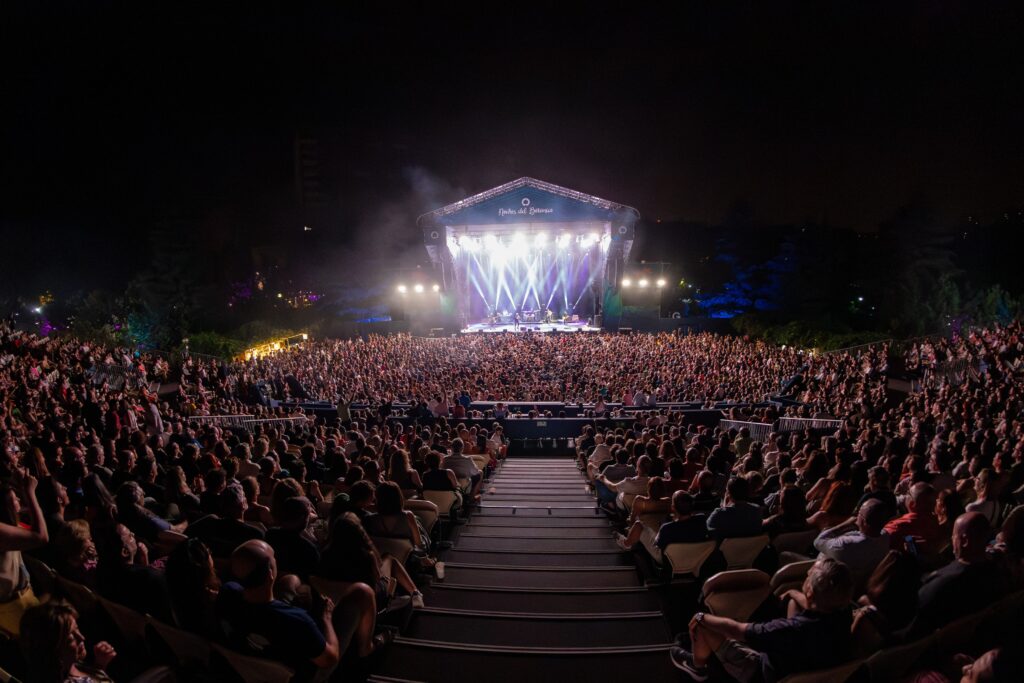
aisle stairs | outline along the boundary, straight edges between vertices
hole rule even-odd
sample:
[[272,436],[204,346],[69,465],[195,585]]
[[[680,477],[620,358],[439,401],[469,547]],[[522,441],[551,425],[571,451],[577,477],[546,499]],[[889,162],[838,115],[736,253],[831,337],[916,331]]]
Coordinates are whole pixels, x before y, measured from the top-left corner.
[[596,509],[572,458],[508,458],[485,485],[485,494],[469,521],[455,532],[454,547],[440,557],[446,564],[444,581],[435,579],[425,593],[427,607],[416,611],[408,628],[388,650],[371,681],[427,681],[464,682],[604,680],[625,677],[654,682],[678,680],[667,653],[671,638],[657,596],[643,587],[631,557],[616,546],[611,526]]

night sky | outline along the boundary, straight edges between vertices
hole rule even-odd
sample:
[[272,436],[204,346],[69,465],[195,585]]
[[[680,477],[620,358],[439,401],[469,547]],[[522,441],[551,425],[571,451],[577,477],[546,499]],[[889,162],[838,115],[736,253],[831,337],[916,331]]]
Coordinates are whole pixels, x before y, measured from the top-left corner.
[[220,6],[216,3],[70,3],[42,8],[35,2],[4,2],[0,46],[3,82],[0,227],[8,248],[0,287],[113,285],[141,266],[149,230],[161,221],[183,219],[196,230],[228,234],[242,247],[293,238],[302,231],[293,173],[295,136],[311,133],[328,141],[334,168],[327,189],[337,210],[316,228],[320,243],[361,243],[376,226],[387,223],[393,240],[416,240],[415,214],[526,174],[635,206],[647,220],[719,221],[741,201],[766,223],[818,221],[870,231],[902,205],[923,205],[942,220],[998,213],[1024,204],[1024,63],[1021,2],[702,3],[691,10],[639,15],[634,7],[562,6],[556,14],[512,2],[489,10],[483,2],[456,10],[444,3],[390,4],[376,17],[342,3]]

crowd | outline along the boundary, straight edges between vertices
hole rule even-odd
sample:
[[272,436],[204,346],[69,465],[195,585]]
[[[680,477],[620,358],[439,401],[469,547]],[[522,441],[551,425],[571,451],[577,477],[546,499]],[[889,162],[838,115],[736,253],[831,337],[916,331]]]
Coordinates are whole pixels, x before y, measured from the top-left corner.
[[406,335],[374,336],[357,340],[309,342],[278,354],[242,363],[228,381],[227,394],[245,397],[258,382],[272,386],[276,399],[305,398],[363,404],[434,402],[452,408],[464,394],[471,401],[544,401],[635,404],[639,400],[646,402],[718,401],[725,400],[757,402],[780,389],[780,379],[794,376],[810,356],[799,351],[731,337],[707,334],[688,335],[520,334],[512,335],[473,335],[450,339],[428,339]]
[[[605,507],[628,523],[621,545],[657,549],[690,540],[814,530],[819,562],[782,623],[727,624],[709,615],[696,619],[674,660],[699,680],[716,656],[732,671],[751,673],[754,659],[779,674],[795,667],[791,651],[773,649],[789,632],[797,642],[824,620],[834,638],[820,648],[822,660],[843,654],[848,619],[880,642],[935,627],[1021,584],[1021,511],[1013,508],[1024,479],[1019,324],[971,335],[955,343],[958,353],[984,360],[982,371],[958,386],[947,384],[892,405],[885,396],[885,349],[817,355],[719,335],[484,335],[438,340],[399,336],[311,343],[265,358],[231,364],[188,361],[173,392],[150,393],[150,383],[169,380],[165,359],[66,339],[42,339],[0,326],[0,629],[6,654],[22,651],[21,673],[29,681],[98,681],[138,674],[111,644],[82,636],[74,606],[36,590],[31,569],[37,562],[113,601],[228,647],[285,662],[301,680],[328,680],[344,656],[357,662],[386,647],[395,634],[389,615],[425,604],[418,587],[433,570],[436,553],[429,526],[436,513],[423,491],[448,491],[469,506],[479,493],[481,474],[506,452],[499,419],[488,428],[461,422],[471,400],[514,401],[757,401],[778,394],[805,405],[804,411],[843,418],[844,428],[823,438],[802,432],[765,439],[688,424],[682,412],[655,411],[616,431],[590,427],[577,443]],[[283,426],[228,427],[189,420],[204,415],[274,415],[260,396],[262,385],[276,397],[339,401],[339,417]],[[430,407],[419,422],[400,424],[386,406],[403,401]],[[414,548],[404,560],[377,550],[381,538],[402,540]],[[95,384],[96,368],[119,367],[132,381]],[[856,591],[861,601],[856,616],[847,606]],[[354,402],[386,408],[347,411]],[[912,552],[915,571],[903,571]]]
[[[579,457],[605,510],[625,522],[619,544],[665,564],[664,550],[673,544],[742,538],[766,538],[754,565],[771,572],[781,562],[817,559],[801,589],[765,605],[764,620],[746,623],[697,612],[672,655],[675,665],[697,681],[723,672],[740,681],[775,680],[795,671],[823,668],[888,645],[912,641],[1024,589],[1024,380],[1020,324],[972,332],[964,338],[926,347],[950,350],[977,369],[957,385],[946,381],[898,402],[888,401],[879,381],[882,369],[872,350],[827,356],[793,379],[794,395],[835,412],[845,425],[833,433],[796,432],[786,439],[772,433],[763,443],[752,439],[746,429],[726,431],[664,423],[635,431],[586,428],[579,442]],[[964,667],[964,680],[1017,680],[1019,663],[1010,663],[1016,651],[1003,647]],[[920,680],[939,681],[960,677],[938,670],[919,673]],[[1002,632],[991,643],[1007,646],[1018,633]],[[786,547],[800,543],[794,551],[772,553],[772,545]],[[712,558],[704,567],[723,568]]]

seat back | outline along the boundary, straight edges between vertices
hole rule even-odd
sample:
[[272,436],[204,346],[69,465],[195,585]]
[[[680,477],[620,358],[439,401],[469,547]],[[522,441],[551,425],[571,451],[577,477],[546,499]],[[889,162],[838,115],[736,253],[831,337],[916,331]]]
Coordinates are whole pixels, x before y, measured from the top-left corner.
[[768,535],[764,534],[759,536],[749,537],[729,538],[723,539],[719,547],[725,558],[728,569],[737,569],[750,568],[758,556],[768,545],[770,540]]
[[211,650],[211,644],[206,638],[167,624],[150,616],[146,622],[146,636],[149,649],[154,652],[165,651],[170,657],[176,667],[182,667],[194,670],[204,668],[209,661]]
[[806,560],[808,561],[795,562],[784,566],[776,571],[771,580],[771,586],[772,590],[776,596],[780,596],[788,590],[798,589],[802,588],[805,579],[810,569],[814,564],[816,560]]
[[778,553],[788,552],[806,556],[813,550],[813,543],[819,534],[817,528],[805,531],[793,532],[779,534],[771,543]]
[[428,537],[430,536],[439,516],[439,511],[437,506],[425,500],[410,500],[406,502],[406,508],[415,515],[421,524]]
[[109,600],[100,596],[99,601],[101,609],[113,625],[118,635],[119,640],[118,644],[124,648],[130,648],[135,653],[137,648],[144,653],[146,645],[146,634],[147,616],[131,608]]
[[917,661],[933,644],[935,640],[934,634],[897,646],[882,649],[869,657],[866,662],[870,680],[876,683],[899,680],[914,666]]
[[704,603],[712,614],[727,617],[745,623],[755,611],[771,595],[770,576],[764,572],[752,569],[726,571],[718,573],[708,579],[703,586]]
[[22,559],[30,576],[30,580],[33,592],[38,597],[40,597],[51,594],[56,590],[56,584],[57,574],[51,567],[44,562],[30,555],[22,553]]
[[451,491],[442,491],[424,490],[423,495],[424,499],[433,503],[437,506],[439,518],[450,519],[458,515],[456,509],[459,499],[458,493]]
[[315,576],[309,576],[309,585],[322,595],[329,597],[337,603],[340,602],[341,598],[349,589],[353,584],[349,582],[341,581],[336,581]]
[[99,607],[99,598],[92,590],[83,585],[60,576],[57,576],[56,580],[57,590],[75,609],[81,617],[87,617],[95,613]]
[[625,510],[630,511],[632,510],[633,503],[637,496],[637,494],[631,494],[622,493],[620,496],[620,500],[622,505]]
[[678,543],[670,544],[664,549],[663,554],[668,560],[671,567],[673,576],[686,575],[699,576],[701,568],[705,562],[716,549],[716,541],[706,541],[697,543]]
[[935,635],[937,648],[943,652],[960,652],[965,650],[967,645],[971,643],[981,622],[991,613],[986,609],[962,617],[940,628]]
[[857,659],[828,669],[825,669],[799,673],[790,675],[781,680],[780,683],[820,683],[824,681],[831,683],[844,683],[851,678],[856,671],[863,665],[864,660]]
[[211,664],[219,679],[244,683],[289,683],[294,675],[294,671],[282,663],[267,659],[242,654],[231,650],[217,644],[212,644]]
[[373,536],[371,539],[379,552],[383,555],[385,554],[393,556],[399,563],[404,564],[413,550],[413,545],[409,540],[405,539]]

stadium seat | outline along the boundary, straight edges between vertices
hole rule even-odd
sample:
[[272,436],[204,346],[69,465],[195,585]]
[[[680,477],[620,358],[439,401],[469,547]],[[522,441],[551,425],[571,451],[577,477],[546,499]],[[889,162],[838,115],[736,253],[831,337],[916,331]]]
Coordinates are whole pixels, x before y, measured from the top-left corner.
[[771,587],[773,592],[776,596],[780,596],[788,590],[801,589],[808,572],[815,562],[814,560],[805,560],[805,561],[790,563],[780,568],[771,578]]
[[680,543],[670,544],[664,549],[663,553],[671,567],[673,577],[687,576],[698,577],[705,562],[714,553],[717,544],[714,540],[696,543]]
[[975,638],[979,626],[990,614],[988,608],[980,611],[964,616],[940,628],[935,635],[937,648],[942,652],[957,652],[965,650]]
[[294,675],[294,671],[282,663],[270,660],[238,653],[217,644],[212,644],[211,665],[220,680],[232,681],[236,683],[289,683]]
[[28,554],[22,553],[22,559],[29,573],[32,589],[37,598],[43,599],[43,596],[49,595],[55,592],[57,576],[56,572],[48,565],[44,562]]
[[820,532],[816,529],[812,529],[805,531],[784,533],[779,535],[772,541],[772,545],[781,557],[782,553],[791,553],[806,557],[812,557],[817,554],[813,547],[813,543]]
[[457,519],[461,498],[456,492],[450,491],[434,491],[428,490],[423,492],[424,499],[434,503],[437,508],[438,512],[440,518],[452,520]]
[[754,569],[723,571],[709,578],[703,585],[703,601],[712,614],[726,617],[745,623],[772,593],[770,583],[771,577],[764,572]]
[[879,683],[899,680],[909,671],[925,652],[929,650],[935,641],[934,634],[912,642],[880,650],[869,657],[866,662],[870,680],[874,683]]
[[439,516],[438,507],[430,501],[418,499],[412,499],[406,501],[405,505],[406,509],[414,514],[421,523],[426,534],[430,536],[437,521]]
[[371,539],[381,555],[391,555],[400,563],[404,565],[413,551],[413,544],[406,539],[382,537],[373,536]]
[[146,621],[145,631],[148,648],[153,653],[163,653],[175,669],[184,669],[190,671],[196,671],[205,669],[209,661],[211,650],[211,644],[207,639],[192,633],[167,624],[150,616]]
[[728,569],[741,569],[750,568],[759,555],[769,544],[769,536],[765,534],[760,536],[732,538],[723,539],[719,547],[725,558]]
[[831,668],[793,674],[781,679],[780,683],[820,683],[824,682],[833,683],[846,683],[865,662],[861,658]]
[[87,619],[99,609],[99,598],[92,590],[83,585],[65,578],[58,576],[56,581],[58,593],[69,602],[83,619]]

